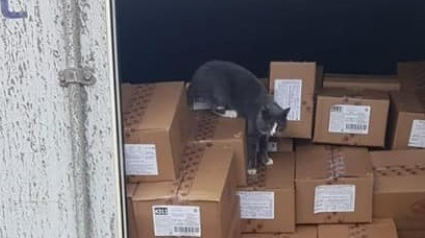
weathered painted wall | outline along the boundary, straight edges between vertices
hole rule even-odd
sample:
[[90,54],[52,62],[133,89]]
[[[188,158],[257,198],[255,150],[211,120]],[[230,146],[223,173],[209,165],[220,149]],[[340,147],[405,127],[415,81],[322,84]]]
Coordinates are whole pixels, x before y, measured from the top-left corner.
[[112,131],[111,118],[112,114],[109,77],[111,73],[108,67],[108,54],[107,47],[110,40],[106,34],[107,28],[105,0],[81,0],[80,5],[82,12],[83,27],[82,30],[82,61],[84,66],[94,67],[97,80],[96,85],[87,88],[88,103],[87,120],[87,137],[89,152],[89,171],[91,215],[91,220],[94,225],[92,228],[92,237],[117,237],[116,228],[117,216],[115,216],[115,186],[113,165],[116,162],[112,160]]
[[[63,16],[62,1],[50,0],[8,0],[10,9],[16,11],[24,9],[27,13],[27,19],[8,19],[0,13],[0,237],[13,238],[63,238],[67,237],[76,238],[76,229],[74,205],[74,194],[72,178],[69,107],[66,89],[59,86],[57,73],[65,68],[64,35],[61,23]],[[83,28],[83,65],[95,68],[97,84],[87,88],[88,108],[87,116],[88,164],[90,199],[91,237],[117,237],[115,176],[112,148],[112,121],[109,75],[111,73],[107,67],[107,45],[105,0],[81,1]]]

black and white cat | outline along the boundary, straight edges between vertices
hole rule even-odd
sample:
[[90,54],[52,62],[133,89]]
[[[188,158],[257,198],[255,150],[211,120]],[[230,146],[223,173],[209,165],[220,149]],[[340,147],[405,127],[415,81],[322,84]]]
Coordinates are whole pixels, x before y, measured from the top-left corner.
[[231,62],[223,61],[209,61],[198,68],[194,74],[188,88],[188,101],[191,106],[195,108],[196,103],[201,101],[205,105],[214,113],[220,116],[233,118],[240,117],[246,118],[247,126],[248,170],[248,174],[255,175],[260,165],[269,165],[273,164],[267,153],[267,149],[270,136],[274,135],[278,130],[282,130],[286,127],[287,117],[290,108],[282,109],[268,93],[261,81],[252,73],[243,67]]

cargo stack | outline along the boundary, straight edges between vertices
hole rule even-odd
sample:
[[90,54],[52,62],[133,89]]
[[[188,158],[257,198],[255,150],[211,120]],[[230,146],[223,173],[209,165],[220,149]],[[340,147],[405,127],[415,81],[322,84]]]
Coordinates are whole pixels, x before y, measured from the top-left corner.
[[238,237],[241,233],[241,225],[239,199],[237,195],[237,186],[246,184],[244,156],[246,152],[244,120],[227,120],[212,116],[197,114],[187,108],[186,88],[183,81],[162,83],[135,85],[123,85],[122,90],[123,100],[125,167],[126,166],[129,234],[131,238],[174,236],[225,238]]
[[270,62],[270,77],[261,80],[282,108],[291,107],[286,130],[271,138],[267,148],[275,164],[260,169],[255,177],[247,175],[246,121],[241,118],[221,118],[205,110],[190,111],[187,106],[186,87],[183,82],[174,82],[138,85],[123,85],[124,132],[128,211],[130,238],[175,237],[270,238],[274,237],[297,238],[327,238],[331,237],[364,238],[425,238],[425,97],[424,80],[425,64],[413,62],[398,63],[398,75],[356,75],[323,73],[323,67],[313,62]]

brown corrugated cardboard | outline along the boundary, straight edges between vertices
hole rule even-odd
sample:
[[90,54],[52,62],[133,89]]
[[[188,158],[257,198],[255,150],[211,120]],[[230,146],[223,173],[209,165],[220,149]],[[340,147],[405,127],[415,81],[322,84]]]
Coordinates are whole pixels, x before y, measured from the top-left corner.
[[323,225],[318,225],[318,238],[367,238],[398,238],[396,228],[393,221],[390,219],[376,219],[370,224],[345,224]]
[[182,149],[190,134],[191,126],[191,114],[187,107],[186,96],[183,82],[167,82],[169,83],[146,84],[133,85],[123,88],[123,93],[129,98],[124,101],[126,105],[123,112],[124,130],[126,171],[130,182],[159,181],[174,181],[178,176],[178,171]]
[[310,146],[315,145],[313,141],[312,140],[304,139],[298,139],[294,140],[294,150],[297,151],[298,149],[298,147],[306,146]]
[[398,62],[397,65],[397,69],[398,77],[401,83],[401,90],[409,92],[410,91],[425,90],[425,61],[419,61],[415,62],[413,61],[411,62]]
[[223,145],[229,144],[233,147],[235,154],[236,170],[238,182],[238,186],[246,186],[247,182],[247,170],[246,145],[245,120],[240,118],[223,118],[215,115],[207,111],[197,111],[193,113],[195,120],[194,129],[192,134],[189,139],[190,143],[211,143]]
[[248,183],[248,187],[239,188],[239,192],[241,209],[241,218],[243,218],[243,233],[274,233],[295,232],[295,195],[294,180],[295,166],[294,153],[287,152],[285,153],[274,153],[270,155],[274,161],[273,165],[260,171],[256,177],[250,177]]
[[327,146],[314,145],[298,147],[296,154],[296,204],[297,224],[349,223],[358,222],[370,222],[372,219],[372,207],[373,177],[372,166],[367,149],[362,148]]
[[425,238],[425,228],[421,230],[398,230],[398,238]]
[[399,91],[401,86],[399,81],[396,75],[367,75],[345,74],[325,74],[323,84],[323,88],[343,88],[353,90],[369,90],[388,91],[386,92],[395,91]]
[[389,146],[392,150],[396,149],[421,148],[425,148],[425,106],[419,102],[418,97],[415,93],[409,92],[395,92],[391,94],[391,101],[389,125]]
[[290,152],[294,151],[294,140],[290,138],[278,137],[271,137],[269,141],[268,147],[268,151],[271,152]]
[[227,238],[240,238],[241,236],[241,229],[242,223],[241,225],[241,220],[238,213],[237,212],[234,214],[232,214],[233,218],[231,223],[231,227],[228,235]]
[[285,108],[292,107],[288,115],[288,124],[286,129],[280,136],[294,138],[305,138],[309,139],[312,138],[314,106],[314,95],[316,86],[317,68],[316,63],[278,62],[271,62],[270,67],[270,91],[274,96],[278,104]]
[[371,91],[353,92],[353,91],[334,89],[326,89],[321,91],[317,98],[315,128],[313,142],[323,143],[377,147],[385,147],[385,141],[389,103],[389,95],[383,92]]
[[371,152],[371,157],[374,168],[375,178],[374,204],[373,211],[374,217],[381,218],[394,218],[398,229],[425,229],[425,150],[397,150],[395,151],[377,151]]
[[124,83],[120,85],[121,89],[121,100],[122,112],[127,111],[131,103],[131,99],[135,89],[137,88],[131,85],[133,84],[128,83]]
[[127,222],[128,226],[127,226],[129,238],[139,238],[138,235],[135,220],[135,216],[132,201],[132,199],[134,195],[137,188],[137,184],[126,184],[126,189],[127,193],[126,198],[127,196]]
[[[139,236],[149,238],[166,234],[170,236],[175,230],[184,231],[190,231],[190,234],[174,233],[174,235],[191,236],[199,236],[207,238],[227,238],[231,229],[232,214],[239,214],[239,202],[236,193],[236,182],[234,156],[233,149],[229,146],[194,144],[185,147],[181,168],[181,177],[177,182],[147,183],[140,183],[133,199],[133,203]],[[157,233],[153,230],[156,225]]]
[[316,238],[318,237],[317,226],[297,226],[296,231],[297,232],[291,233],[284,233],[272,234],[268,233],[258,234],[244,234],[243,233],[242,238]]

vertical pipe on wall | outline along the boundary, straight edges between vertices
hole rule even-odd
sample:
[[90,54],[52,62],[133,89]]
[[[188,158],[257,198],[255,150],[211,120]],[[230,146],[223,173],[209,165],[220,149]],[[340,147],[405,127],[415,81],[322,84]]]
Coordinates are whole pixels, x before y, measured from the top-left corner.
[[[89,187],[87,175],[86,148],[87,143],[85,136],[85,107],[87,99],[86,93],[83,85],[78,83],[69,83],[67,87],[69,98],[69,106],[70,118],[73,160],[72,164],[73,170],[73,178],[71,178],[74,185],[74,196],[75,200],[74,205],[75,206],[77,230],[78,238],[89,238],[90,234],[89,193]],[[66,64],[68,69],[81,69],[81,25],[80,12],[78,0],[64,0],[64,16],[63,21],[66,52]]]

